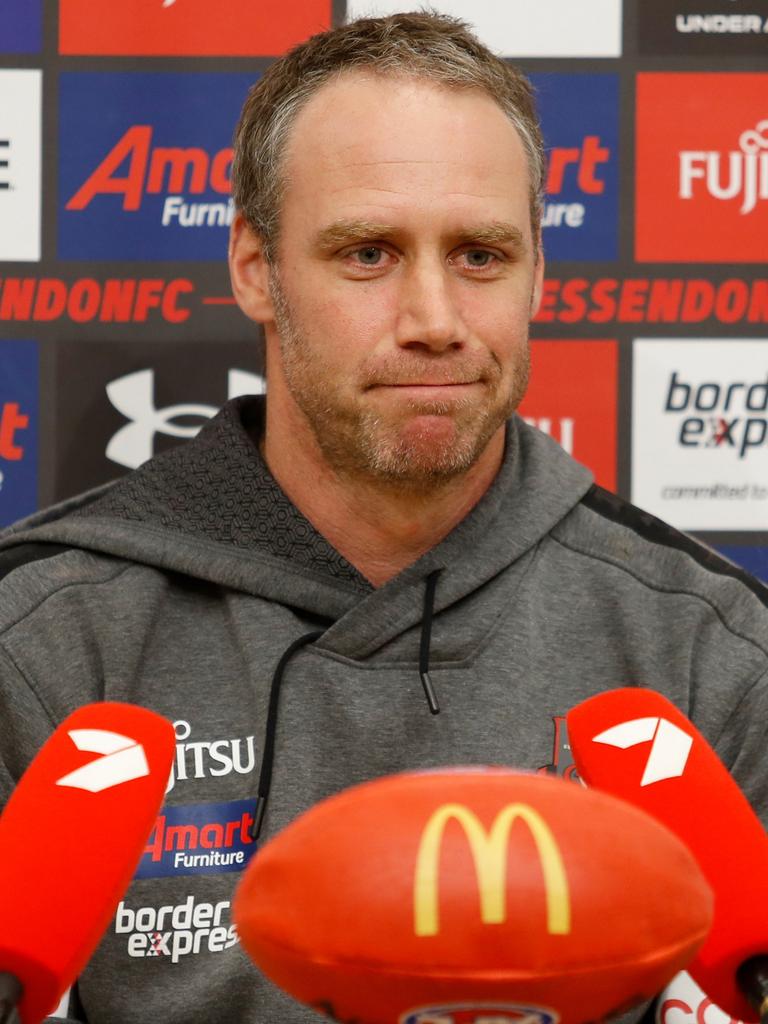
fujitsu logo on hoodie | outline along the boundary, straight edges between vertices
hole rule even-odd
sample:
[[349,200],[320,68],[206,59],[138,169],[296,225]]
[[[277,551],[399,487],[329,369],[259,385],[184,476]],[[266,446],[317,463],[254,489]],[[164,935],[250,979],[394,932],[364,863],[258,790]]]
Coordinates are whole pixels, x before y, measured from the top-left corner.
[[249,775],[254,771],[256,764],[254,736],[227,738],[208,740],[192,740],[192,725],[183,719],[174,722],[177,740],[176,755],[166,791],[170,792],[178,782],[209,777],[225,777],[234,772],[243,775]]

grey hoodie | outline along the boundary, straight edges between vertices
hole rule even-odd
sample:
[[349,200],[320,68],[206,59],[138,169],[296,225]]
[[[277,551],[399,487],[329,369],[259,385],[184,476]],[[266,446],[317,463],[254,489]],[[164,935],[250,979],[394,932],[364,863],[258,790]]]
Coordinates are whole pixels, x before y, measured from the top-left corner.
[[[239,948],[229,911],[233,888],[254,847],[249,841],[270,689],[280,657],[302,635],[322,634],[294,651],[285,666],[276,735],[274,775],[262,842],[310,805],[343,787],[386,773],[450,764],[502,764],[569,774],[572,770],[560,719],[572,706],[601,690],[634,684],[664,692],[708,736],[760,814],[768,812],[765,754],[768,728],[768,597],[760,584],[682,535],[593,486],[590,474],[549,439],[513,417],[508,426],[504,465],[487,494],[447,538],[392,580],[376,590],[323,539],[281,492],[260,458],[255,441],[263,427],[262,399],[232,401],[190,444],[152,460],[124,479],[24,521],[0,536],[0,797],[2,801],[54,726],[81,704],[104,699],[140,703],[176,722],[177,758],[167,801],[137,875],[78,988],[90,1024],[188,1023],[295,1024],[319,1019],[262,980]],[[424,647],[442,713],[430,715],[420,680],[420,647]]]

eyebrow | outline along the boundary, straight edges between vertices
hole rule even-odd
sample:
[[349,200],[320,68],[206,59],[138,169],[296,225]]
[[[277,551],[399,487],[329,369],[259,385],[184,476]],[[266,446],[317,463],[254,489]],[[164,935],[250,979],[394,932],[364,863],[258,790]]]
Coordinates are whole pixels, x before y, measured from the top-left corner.
[[480,225],[473,228],[463,229],[457,234],[461,242],[475,242],[487,244],[510,244],[522,250],[525,246],[525,241],[523,233],[520,229],[511,223],[496,221],[489,224]]
[[318,231],[315,240],[316,246],[323,251],[343,244],[385,238],[395,233],[395,229],[392,225],[380,222],[361,220],[339,220]]
[[[366,241],[370,242],[391,237],[400,232],[392,225],[384,222],[361,220],[339,220],[320,230],[315,237],[315,244],[318,249],[326,251],[340,245]],[[526,246],[523,232],[513,224],[501,221],[495,221],[481,225],[462,228],[455,234],[459,243],[473,243],[493,245],[507,244],[522,251]]]

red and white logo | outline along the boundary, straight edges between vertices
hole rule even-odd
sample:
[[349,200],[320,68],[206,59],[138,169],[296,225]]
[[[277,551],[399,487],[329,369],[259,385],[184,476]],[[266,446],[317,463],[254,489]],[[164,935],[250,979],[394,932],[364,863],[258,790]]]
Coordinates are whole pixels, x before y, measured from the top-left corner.
[[593,742],[599,743],[622,749],[626,749],[645,743],[651,743],[651,747],[640,785],[647,786],[663,780],[679,777],[683,774],[693,742],[692,737],[677,726],[663,718],[655,717],[645,717],[624,722],[612,727],[593,737]]
[[279,55],[312,34],[331,27],[331,0],[297,0],[284,4],[257,3],[252,0],[220,0],[215,6],[208,0],[122,0],[118,3],[100,4],[96,16],[93,0],[60,0],[60,16],[59,47],[62,54],[229,56]]
[[682,199],[690,200],[703,193],[723,202],[734,201],[739,205],[739,214],[743,216],[755,210],[758,201],[768,201],[768,118],[758,122],[756,126],[742,131],[738,140],[738,149],[732,149],[726,153],[715,151],[681,151],[680,156],[680,181],[679,194]]
[[617,360],[617,347],[614,341],[550,341],[536,340],[531,343],[532,372],[528,390],[519,410],[520,415],[530,424],[550,435],[571,455],[591,469],[600,485],[614,491],[616,484]]
[[724,1012],[708,997],[688,973],[684,971],[674,977],[667,988],[660,994],[656,1001],[655,1024],[740,1024],[737,1020]]
[[649,261],[731,262],[762,262],[765,258],[764,240],[768,227],[768,75],[755,73],[663,74],[650,73],[637,75],[636,258]]
[[103,755],[57,780],[56,785],[80,789],[93,793],[97,793],[133,780],[149,775],[149,767],[143,746],[131,738],[111,731],[98,729],[78,729],[67,732],[78,750],[96,753]]

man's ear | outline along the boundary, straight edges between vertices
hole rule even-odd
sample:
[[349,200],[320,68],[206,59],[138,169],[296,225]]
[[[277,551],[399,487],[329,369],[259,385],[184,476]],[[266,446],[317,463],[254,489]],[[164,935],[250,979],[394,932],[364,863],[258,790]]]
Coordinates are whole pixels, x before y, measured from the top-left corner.
[[266,323],[274,320],[274,310],[269,287],[269,267],[264,254],[263,240],[250,228],[242,214],[237,212],[233,220],[230,231],[228,258],[232,288],[236,301],[246,316],[259,323]]

